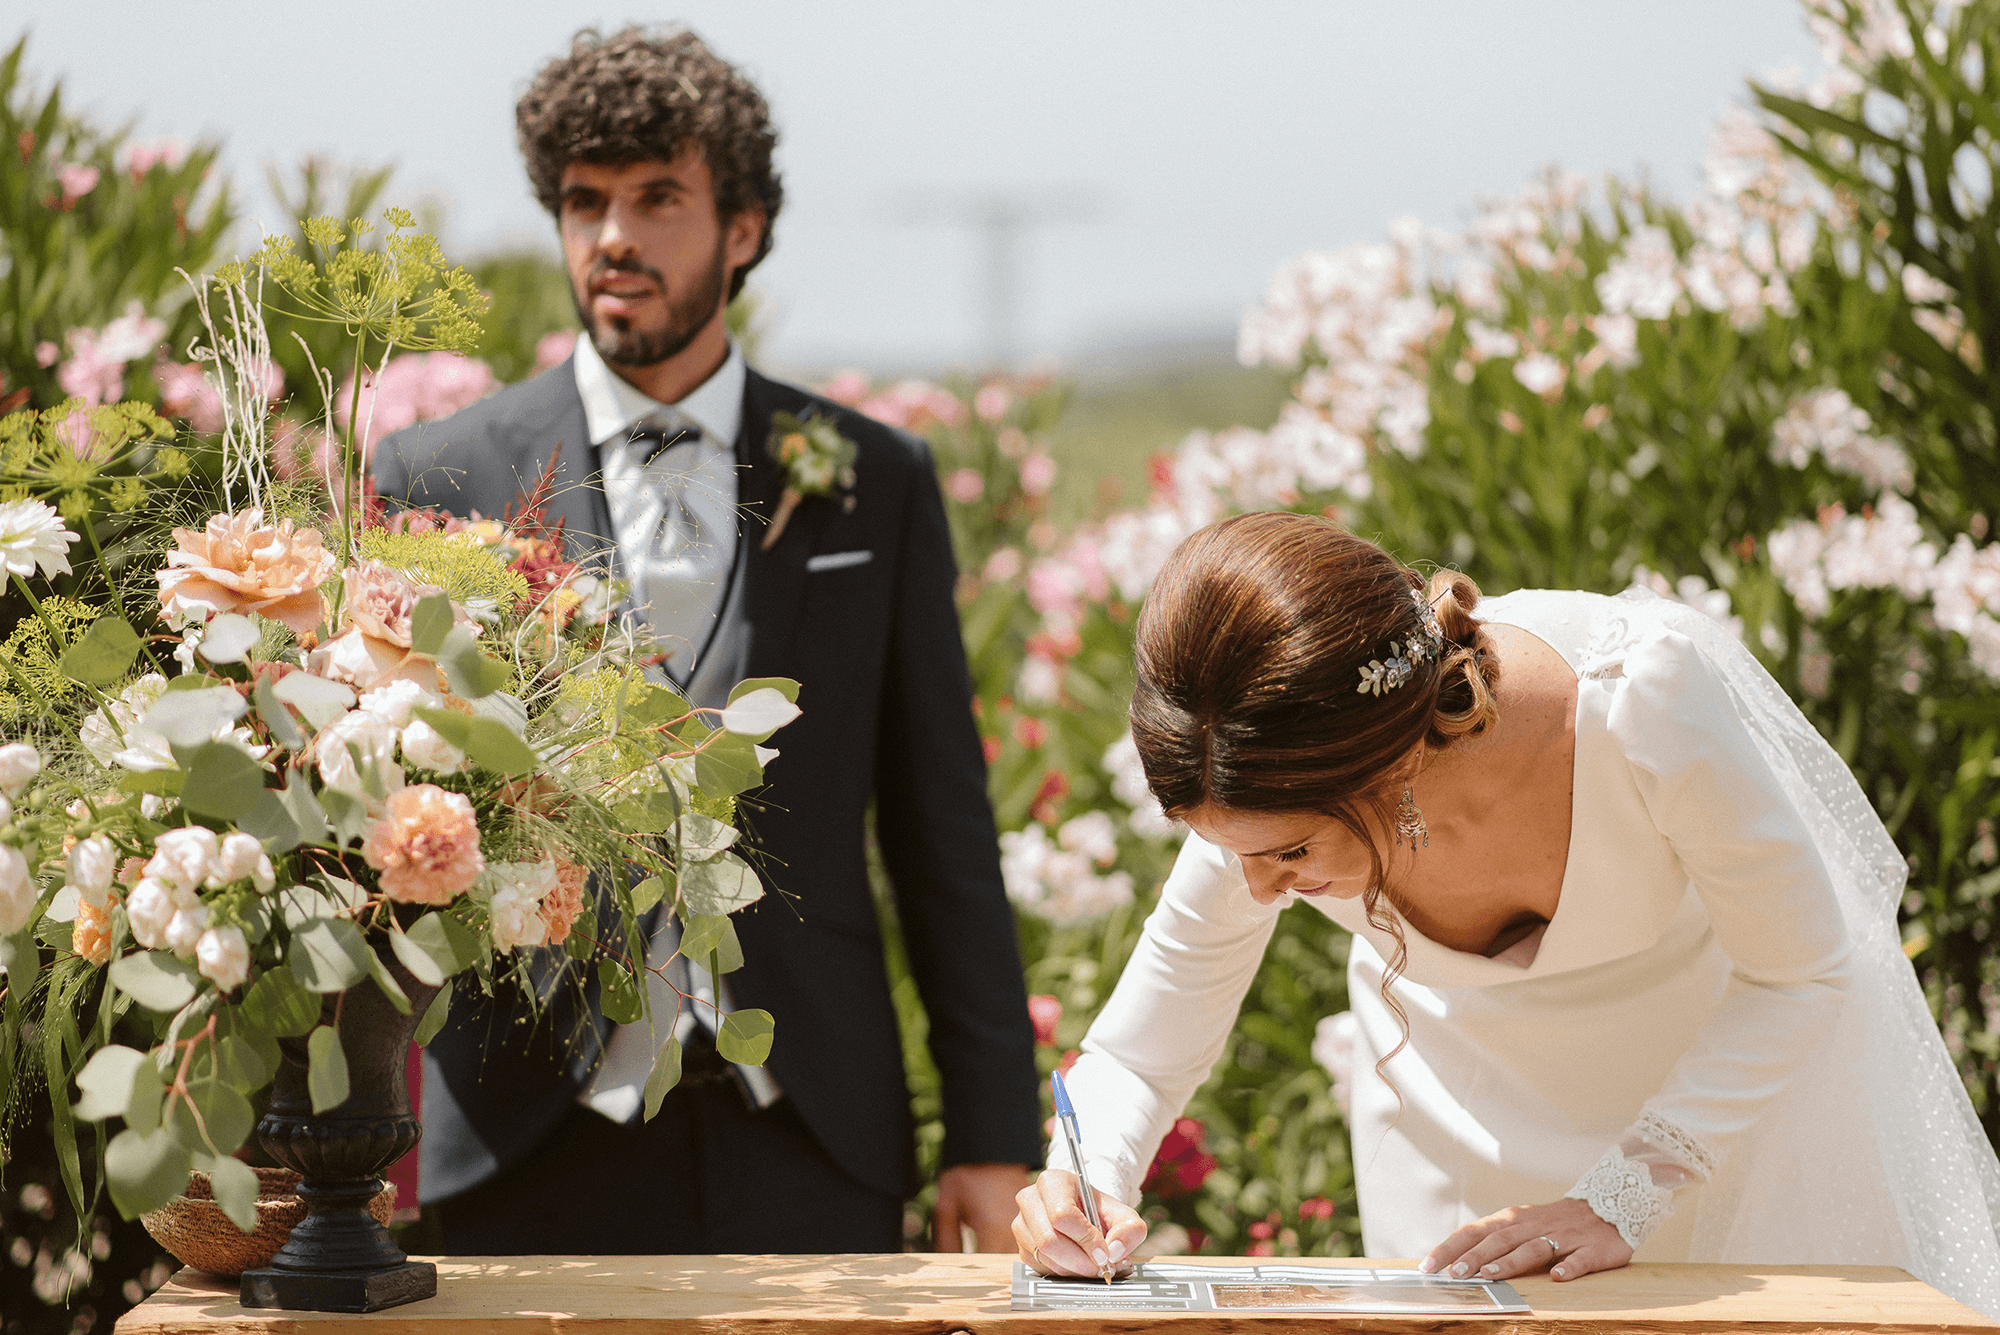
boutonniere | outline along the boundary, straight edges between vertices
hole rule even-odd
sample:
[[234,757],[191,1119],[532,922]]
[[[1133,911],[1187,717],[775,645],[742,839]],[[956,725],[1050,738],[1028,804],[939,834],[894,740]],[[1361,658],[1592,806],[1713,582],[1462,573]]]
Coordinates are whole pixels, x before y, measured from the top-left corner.
[[844,510],[852,510],[856,502],[852,490],[856,481],[853,466],[859,447],[839,433],[830,420],[816,416],[798,417],[785,413],[775,413],[767,448],[771,456],[785,469],[786,483],[772,520],[760,544],[760,550],[769,551],[779,539],[794,510],[805,497],[842,495]]

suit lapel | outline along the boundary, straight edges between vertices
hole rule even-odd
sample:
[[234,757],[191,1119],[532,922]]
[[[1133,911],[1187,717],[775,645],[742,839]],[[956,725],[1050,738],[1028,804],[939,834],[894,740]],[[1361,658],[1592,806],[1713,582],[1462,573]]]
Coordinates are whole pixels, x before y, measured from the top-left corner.
[[589,438],[587,422],[570,363],[565,362],[554,377],[545,411],[520,424],[529,437],[519,443],[523,472],[519,485],[523,494],[531,492],[560,448],[560,457],[552,483],[546,515],[551,523],[562,520],[568,540],[568,556],[586,563],[615,553],[612,524],[604,492],[599,453]]
[[747,671],[752,677],[797,675],[789,666],[793,638],[804,593],[805,567],[826,508],[808,501],[795,510],[776,544],[767,552],[761,544],[784,488],[784,471],[767,449],[774,412],[802,410],[806,404],[751,368],[746,375],[744,410],[736,448],[743,482],[739,499],[746,517],[742,526],[745,565],[744,611],[751,629]]

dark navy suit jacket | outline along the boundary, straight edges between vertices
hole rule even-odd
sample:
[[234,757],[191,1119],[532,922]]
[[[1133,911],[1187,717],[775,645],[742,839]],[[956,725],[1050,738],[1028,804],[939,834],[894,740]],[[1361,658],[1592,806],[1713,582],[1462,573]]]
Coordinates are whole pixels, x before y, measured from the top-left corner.
[[[744,816],[768,894],[735,918],[746,964],[728,980],[737,1006],[768,1009],[778,1026],[768,1066],[824,1148],[852,1176],[888,1194],[910,1196],[919,1185],[900,1040],[864,858],[864,818],[870,802],[943,1088],[943,1162],[1041,1162],[1032,1032],[1010,908],[1005,897],[953,590],[956,571],[930,453],[922,442],[833,403],[750,371],[739,440],[743,614],[750,624],[747,675],[796,678],[802,715],[771,740],[779,752]],[[539,1025],[524,1024],[516,1006],[464,997],[426,1052],[424,1199],[449,1199],[522,1157],[567,1113],[596,1059],[605,1030],[588,983],[561,989]],[[541,477],[561,444],[549,516],[566,520],[572,558],[602,558],[612,549],[610,517],[569,362],[442,420],[409,428],[382,442],[371,467],[378,492],[395,503],[498,517]],[[768,553],[758,546],[784,482],[766,447],[774,412],[826,415],[859,447],[852,511],[827,498],[807,498]],[[868,560],[809,572],[812,555],[865,552]]]

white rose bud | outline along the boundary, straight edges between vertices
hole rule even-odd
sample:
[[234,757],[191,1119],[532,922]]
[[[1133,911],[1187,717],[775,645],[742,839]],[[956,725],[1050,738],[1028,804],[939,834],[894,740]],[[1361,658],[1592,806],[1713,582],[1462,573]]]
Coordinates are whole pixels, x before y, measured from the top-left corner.
[[205,883],[214,870],[220,851],[215,833],[203,827],[191,826],[165,832],[156,838],[154,855],[145,866],[145,875],[160,879],[176,889],[190,890]]
[[164,811],[167,805],[164,799],[154,794],[146,794],[141,797],[140,810],[142,817],[148,820],[156,820]]
[[392,727],[400,729],[410,724],[415,707],[441,708],[443,703],[442,698],[413,681],[399,678],[360,695],[357,708],[388,722]]
[[405,761],[419,768],[447,775],[458,772],[465,763],[465,753],[447,741],[427,722],[420,719],[411,722],[402,730],[401,741],[402,753]]
[[251,874],[252,885],[259,894],[269,894],[275,887],[275,870],[269,856],[260,852],[257,863]]
[[36,884],[25,854],[18,848],[11,845],[0,845],[0,934],[11,934],[28,925],[39,897]]
[[258,861],[264,857],[261,842],[249,833],[235,831],[222,838],[214,867],[206,883],[212,889],[251,877],[256,871]]
[[0,791],[10,797],[18,795],[19,791],[40,772],[42,764],[39,754],[31,744],[17,742],[0,746]]
[[0,826],[5,826],[13,822],[13,810],[11,802],[6,796],[0,794]]
[[119,862],[116,847],[107,836],[97,835],[77,842],[71,849],[68,856],[69,880],[89,897],[94,906],[101,907],[115,875]]
[[146,949],[159,949],[165,944],[167,928],[177,910],[170,887],[164,882],[150,876],[140,880],[133,890],[127,903],[127,911],[134,937]]
[[219,991],[228,992],[241,985],[246,979],[250,962],[249,948],[243,933],[235,926],[208,929],[202,933],[195,948],[199,972],[213,981]]
[[178,955],[185,956],[192,952],[207,926],[208,913],[206,908],[199,905],[193,908],[177,909],[165,929],[164,940],[166,947]]
[[546,936],[546,921],[541,912],[538,900],[511,886],[494,892],[489,903],[490,927],[495,948],[499,950],[514,949],[524,945],[534,946],[542,944]]

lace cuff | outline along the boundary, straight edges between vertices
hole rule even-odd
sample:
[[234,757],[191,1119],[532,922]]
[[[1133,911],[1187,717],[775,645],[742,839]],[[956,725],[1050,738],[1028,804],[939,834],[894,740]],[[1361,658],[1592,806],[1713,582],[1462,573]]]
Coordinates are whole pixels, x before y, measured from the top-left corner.
[[1631,1144],[1631,1135],[1636,1135],[1686,1170],[1694,1179],[1706,1181],[1713,1177],[1718,1165],[1718,1156],[1700,1137],[1650,1109],[1644,1109],[1627,1138],[1627,1146]]
[[1673,1192],[1655,1184],[1648,1165],[1628,1158],[1616,1145],[1566,1194],[1567,1198],[1584,1200],[1599,1217],[1612,1224],[1626,1243],[1636,1251],[1671,1212]]

